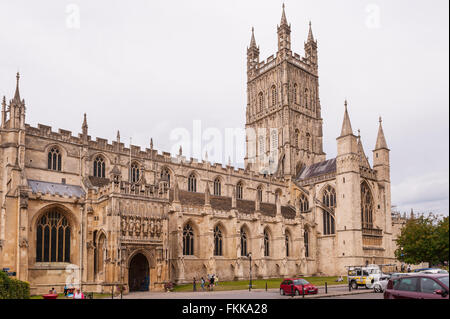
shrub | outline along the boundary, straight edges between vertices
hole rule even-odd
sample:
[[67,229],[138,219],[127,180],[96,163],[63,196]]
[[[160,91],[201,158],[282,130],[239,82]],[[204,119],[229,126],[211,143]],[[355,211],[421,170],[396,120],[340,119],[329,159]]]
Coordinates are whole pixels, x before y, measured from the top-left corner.
[[30,290],[29,283],[12,278],[11,278],[4,272],[0,272],[0,299],[30,299]]

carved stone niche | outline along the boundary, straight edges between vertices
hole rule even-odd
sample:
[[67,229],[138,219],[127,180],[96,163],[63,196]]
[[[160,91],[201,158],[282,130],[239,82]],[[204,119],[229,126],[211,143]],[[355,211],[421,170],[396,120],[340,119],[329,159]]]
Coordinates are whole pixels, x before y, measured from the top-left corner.
[[20,242],[19,243],[19,247],[24,248],[28,248],[29,244],[28,246],[28,240],[25,238],[21,238]]
[[28,207],[28,194],[25,192],[21,192],[20,195],[20,208],[23,209],[27,209]]

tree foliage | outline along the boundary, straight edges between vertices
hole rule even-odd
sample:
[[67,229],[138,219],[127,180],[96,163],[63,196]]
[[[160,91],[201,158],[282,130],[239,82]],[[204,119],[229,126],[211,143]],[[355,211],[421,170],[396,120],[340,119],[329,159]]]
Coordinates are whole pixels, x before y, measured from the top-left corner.
[[423,262],[427,262],[431,265],[441,264],[449,260],[449,218],[447,217],[440,220],[432,214],[428,217],[421,216],[417,218],[413,218],[408,220],[402,230],[401,234],[397,240],[397,244],[398,248],[395,253],[398,260],[410,264],[417,264]]

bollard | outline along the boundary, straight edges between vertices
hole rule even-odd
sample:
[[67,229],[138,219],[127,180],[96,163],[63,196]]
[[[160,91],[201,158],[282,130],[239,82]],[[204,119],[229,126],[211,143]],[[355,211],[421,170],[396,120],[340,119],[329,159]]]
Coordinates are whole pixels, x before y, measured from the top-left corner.
[[327,294],[327,282],[325,282],[325,294]]
[[351,292],[351,283],[349,283],[349,292]]
[[265,289],[267,293],[267,287],[268,289],[267,284],[267,280],[266,282]]
[[114,286],[112,286],[111,297],[111,299],[114,299]]
[[306,297],[305,296],[304,289],[304,285],[302,285],[302,298]]

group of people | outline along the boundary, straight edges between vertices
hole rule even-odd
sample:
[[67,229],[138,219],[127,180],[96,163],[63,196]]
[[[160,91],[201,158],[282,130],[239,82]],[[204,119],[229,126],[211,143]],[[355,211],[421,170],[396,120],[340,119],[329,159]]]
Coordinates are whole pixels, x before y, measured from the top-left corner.
[[[85,299],[85,297],[80,288],[75,289],[71,288],[69,288],[66,284],[64,287],[64,296],[69,298],[71,297],[74,299]],[[49,294],[53,294],[57,295],[56,289],[53,286],[51,290],[49,290]]]
[[[214,287],[218,285],[219,279],[217,275],[215,274],[209,275],[211,274],[207,274],[207,282],[204,277],[201,277],[200,280],[201,287],[202,291],[205,291],[205,286],[207,287],[208,291],[213,291]],[[197,281],[195,277],[193,279],[193,291],[197,291]]]

